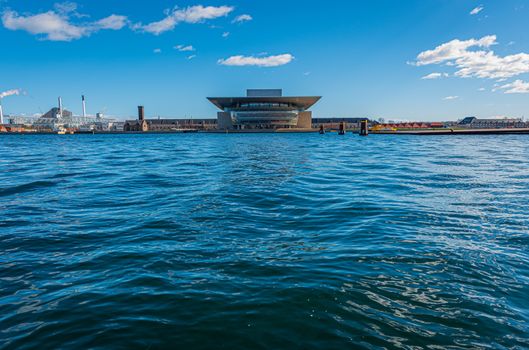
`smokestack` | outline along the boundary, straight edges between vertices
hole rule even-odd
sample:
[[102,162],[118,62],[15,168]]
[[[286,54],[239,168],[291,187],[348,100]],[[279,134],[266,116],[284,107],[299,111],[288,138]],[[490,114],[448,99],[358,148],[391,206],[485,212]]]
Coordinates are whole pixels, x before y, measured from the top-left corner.
[[4,124],[3,108],[2,107],[2,100],[0,97],[0,125]]
[[59,96],[58,100],[59,106],[58,105],[59,111],[59,118],[62,119],[63,115],[62,100],[63,99]]
[[86,106],[85,97],[86,96],[82,95],[82,115],[84,119],[86,116]]
[[5,96],[6,97],[14,95],[18,95],[20,94],[20,90],[18,89],[12,89],[14,90],[9,90],[4,92],[0,92],[0,124],[4,124],[3,112],[2,105],[2,100]]
[[138,106],[138,118],[141,122],[142,121],[145,119],[144,114],[144,106]]

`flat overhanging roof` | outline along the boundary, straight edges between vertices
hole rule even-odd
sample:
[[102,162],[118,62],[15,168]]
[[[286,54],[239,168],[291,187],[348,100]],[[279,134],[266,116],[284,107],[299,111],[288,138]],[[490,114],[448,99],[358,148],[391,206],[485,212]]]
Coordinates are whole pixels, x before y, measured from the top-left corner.
[[292,105],[292,106],[302,110],[306,110],[310,108],[320,100],[322,96],[310,96],[306,97],[230,97],[221,98],[217,97],[208,97],[208,100],[220,109],[224,110],[232,108],[237,108],[240,104],[259,103],[282,103]]

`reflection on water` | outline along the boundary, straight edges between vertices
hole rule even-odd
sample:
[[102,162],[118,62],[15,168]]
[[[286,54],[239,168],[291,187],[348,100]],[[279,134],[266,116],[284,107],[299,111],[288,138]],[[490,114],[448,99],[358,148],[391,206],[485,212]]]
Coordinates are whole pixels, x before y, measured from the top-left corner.
[[5,136],[0,138],[0,321],[0,343],[7,349],[32,348],[175,348],[336,348],[353,347],[378,348],[529,348],[529,269],[529,137],[524,135],[427,137],[402,136],[272,135],[186,135],[63,135]]

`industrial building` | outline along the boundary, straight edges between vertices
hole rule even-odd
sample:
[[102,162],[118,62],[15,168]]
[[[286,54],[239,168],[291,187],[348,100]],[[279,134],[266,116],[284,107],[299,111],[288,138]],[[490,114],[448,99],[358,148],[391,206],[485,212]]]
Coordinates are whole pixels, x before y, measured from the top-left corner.
[[217,119],[159,119],[127,120],[122,129],[127,132],[146,132],[150,131],[155,132],[164,132],[191,131],[202,130],[200,131],[216,130],[217,124]]
[[143,106],[138,106],[138,120],[127,120],[122,128],[126,132],[160,132],[195,131],[199,130],[204,131],[213,130],[217,129],[217,119],[146,119],[144,108]]
[[281,89],[273,89],[255,90],[251,89],[247,91],[246,97],[211,97],[207,99],[220,109],[217,118],[217,128],[220,130],[267,130],[290,129],[312,129],[312,113],[308,110],[322,98],[318,96],[298,97],[284,97]]
[[67,132],[71,133],[76,132],[93,132],[97,131],[114,132],[123,131],[123,123],[116,120],[104,117],[102,113],[97,113],[95,116],[86,114],[86,104],[85,97],[82,95],[82,116],[75,115],[63,107],[61,97],[58,98],[58,105],[40,116],[9,116],[7,119],[9,122],[5,129],[21,132]]

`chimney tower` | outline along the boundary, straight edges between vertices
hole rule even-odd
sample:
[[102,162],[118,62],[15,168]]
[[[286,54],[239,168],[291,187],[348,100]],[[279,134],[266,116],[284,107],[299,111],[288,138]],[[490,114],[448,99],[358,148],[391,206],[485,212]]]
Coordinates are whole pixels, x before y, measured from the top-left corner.
[[58,101],[59,107],[58,105],[59,110],[58,115],[59,119],[62,119],[63,117],[62,99],[59,95]]
[[82,117],[85,118],[86,116],[86,106],[85,97],[86,96],[82,95]]
[[144,106],[138,106],[138,117],[139,121],[141,121],[145,120],[144,111]]
[[0,97],[0,125],[4,124],[4,120],[3,109],[2,104],[2,100]]

